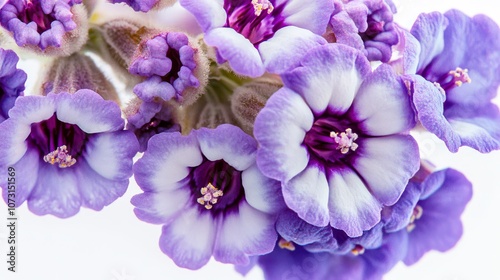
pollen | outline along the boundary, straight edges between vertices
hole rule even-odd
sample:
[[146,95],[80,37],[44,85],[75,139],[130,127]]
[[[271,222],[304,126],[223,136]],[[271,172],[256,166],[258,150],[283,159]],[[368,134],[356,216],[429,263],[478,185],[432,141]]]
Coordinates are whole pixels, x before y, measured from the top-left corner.
[[335,143],[337,143],[338,144],[336,148],[338,151],[339,149],[342,154],[346,154],[349,150],[355,151],[358,147],[358,144],[354,143],[354,142],[358,137],[357,133],[353,133],[351,128],[348,128],[343,132],[339,134],[339,133],[332,131],[329,136],[334,139]]
[[351,251],[352,254],[356,256],[363,254],[365,252],[365,248],[363,246],[359,245],[355,245],[355,246]]
[[218,198],[223,196],[223,192],[217,188],[211,183],[208,183],[206,187],[201,188],[200,192],[202,196],[197,199],[198,204],[204,205],[207,210],[208,210],[212,209],[213,205],[217,203],[218,199]]
[[468,75],[468,69],[463,69],[459,67],[458,67],[454,70],[449,71],[449,75],[453,77],[453,81],[457,87],[458,87],[464,84],[465,83],[471,83],[471,80],[469,76]]
[[413,210],[413,212],[410,218],[410,221],[406,229],[407,229],[408,232],[411,232],[416,226],[415,221],[421,218],[423,213],[423,209],[421,206],[417,205],[416,205]]
[[295,250],[295,246],[294,246],[293,242],[284,240],[285,239],[281,238],[278,243],[278,246],[282,249],[286,249],[290,251],[294,251]]
[[75,164],[76,163],[76,159],[72,158],[72,156],[68,154],[67,146],[66,145],[62,145],[55,150],[44,156],[43,159],[46,162],[52,164],[52,165],[57,164],[59,168],[66,168],[71,166]]
[[254,8],[255,14],[255,16],[260,16],[263,10],[267,10],[267,14],[270,14],[274,9],[274,7],[272,3],[268,0],[252,0],[251,2]]

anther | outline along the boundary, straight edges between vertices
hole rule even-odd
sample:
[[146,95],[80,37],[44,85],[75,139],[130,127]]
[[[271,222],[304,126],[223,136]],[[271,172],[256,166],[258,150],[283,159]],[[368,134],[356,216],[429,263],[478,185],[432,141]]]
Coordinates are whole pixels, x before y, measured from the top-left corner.
[[201,188],[200,192],[202,196],[197,199],[197,202],[202,205],[204,205],[207,210],[210,210],[213,206],[213,205],[217,203],[218,199],[218,198],[223,196],[223,192],[210,183],[208,183],[206,187]]
[[256,16],[260,16],[263,10],[267,10],[267,14],[269,14],[274,10],[274,6],[272,4],[269,0],[252,0],[251,2],[254,8],[255,14]]
[[421,206],[417,205],[416,205],[413,210],[413,212],[410,218],[410,221],[406,229],[407,229],[408,232],[410,232],[416,227],[415,222],[417,220],[421,218],[423,213],[423,209]]
[[355,245],[355,246],[351,251],[352,254],[356,256],[359,255],[363,254],[365,252],[365,248],[363,246],[359,245]]
[[294,246],[293,242],[284,240],[285,239],[281,238],[278,243],[278,246],[282,249],[286,249],[290,251],[294,251],[295,250],[295,246]]
[[69,167],[75,164],[76,163],[76,159],[72,158],[72,156],[68,154],[67,146],[66,145],[62,145],[55,150],[44,156],[43,159],[46,162],[52,164],[52,165],[57,164],[59,168],[64,168]]
[[357,134],[352,132],[351,128],[348,128],[343,132],[339,134],[339,133],[332,131],[329,136],[334,139],[335,143],[339,144],[338,145],[336,149],[340,150],[342,154],[346,154],[349,150],[355,151],[358,147],[358,144],[354,143],[354,141],[358,138]]

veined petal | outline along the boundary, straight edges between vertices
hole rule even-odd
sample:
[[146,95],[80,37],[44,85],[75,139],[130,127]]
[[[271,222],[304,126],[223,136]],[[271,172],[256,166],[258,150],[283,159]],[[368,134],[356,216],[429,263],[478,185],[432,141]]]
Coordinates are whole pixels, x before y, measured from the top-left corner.
[[9,117],[18,119],[26,124],[30,124],[39,122],[48,119],[53,115],[56,110],[55,101],[53,97],[33,96],[22,96],[17,99],[15,105],[9,112]]
[[151,153],[145,153],[142,158],[137,161],[133,168],[136,181],[143,191],[148,191],[157,192],[178,187],[176,183],[187,177],[190,171],[189,167],[199,166],[203,159],[198,144],[194,136],[191,135],[184,137],[179,133],[174,133],[164,133],[153,136],[148,143],[148,150]]
[[260,146],[257,152],[257,163],[263,174],[271,178],[286,182],[306,168],[309,159],[307,148],[302,144],[306,132],[312,127],[313,121],[313,116],[307,105],[301,97],[295,93],[285,88],[282,88],[272,95],[261,112],[257,115],[254,128],[254,134]]
[[319,227],[328,225],[329,220],[328,201],[328,195],[329,189],[324,169],[318,165],[310,163],[302,172],[283,185],[283,196],[288,207],[297,213],[300,218],[313,225]]
[[442,53],[445,44],[443,35],[444,31],[448,25],[448,21],[439,11],[427,14],[421,14],[417,19],[411,29],[411,34],[420,42],[421,48],[420,57],[417,69],[420,70],[431,62],[438,54]]
[[323,114],[328,109],[333,115],[343,115],[350,107],[363,79],[371,70],[367,60],[361,53],[352,48],[338,44],[331,44],[323,46],[317,47],[306,54],[307,59],[304,59],[301,64],[302,66],[295,69],[282,75],[285,86],[300,94],[305,100],[316,116]]
[[409,179],[416,173],[420,166],[420,160],[418,146],[415,140],[410,135],[393,135],[393,136],[370,138],[365,139],[358,145],[360,146],[356,152],[358,156],[352,159],[351,163],[353,167],[366,183],[366,186],[377,200],[384,205],[392,205],[398,200],[407,184]]
[[201,212],[195,207],[190,207],[185,211],[181,212],[179,216],[171,223],[162,227],[162,234],[160,238],[160,249],[173,260],[180,267],[191,269],[199,269],[208,262],[212,254],[216,233],[217,223],[213,218],[211,214],[207,212]]
[[237,33],[233,28],[216,28],[207,32],[205,35],[204,40],[208,45],[216,47],[218,53],[223,59],[227,60],[232,69],[240,74],[252,77],[257,77],[264,74],[265,69],[258,51],[251,42],[242,35]]
[[30,133],[31,129],[29,125],[12,119],[8,119],[1,123],[0,124],[0,130],[4,134],[2,140],[0,143],[0,166],[7,166],[12,165],[19,161],[25,154],[28,148],[26,140]]
[[[61,169],[53,165],[47,164],[43,164],[39,166],[37,183],[28,199],[28,206],[31,211],[36,214],[39,215],[51,214],[61,218],[65,218],[75,215],[79,210],[82,203],[80,194],[78,188],[78,181],[74,171],[70,169]],[[78,166],[73,167],[78,169]]]
[[362,235],[364,231],[371,228],[380,221],[382,205],[369,191],[367,187],[356,173],[348,168],[329,170],[328,182],[329,186],[329,197],[330,223],[332,227],[342,230],[350,237],[357,237]]
[[217,232],[217,236],[214,248],[214,255],[215,259],[224,263],[231,263],[243,265],[249,263],[248,255],[260,255],[268,253],[273,250],[277,238],[277,234],[274,228],[275,219],[251,207],[246,201],[242,201],[239,206],[238,212],[230,212],[219,220],[219,227]]
[[301,54],[305,54],[309,50],[316,46],[325,44],[328,42],[322,37],[315,34],[308,30],[293,26],[287,26],[276,31],[273,37],[261,43],[258,48],[266,70],[272,73],[280,74],[293,67],[298,65],[302,58]]
[[359,121],[359,126],[365,134],[373,136],[384,136],[407,131],[415,126],[416,122],[408,93],[402,81],[392,70],[390,66],[384,64],[379,67],[363,81],[356,98],[349,113],[351,119]]

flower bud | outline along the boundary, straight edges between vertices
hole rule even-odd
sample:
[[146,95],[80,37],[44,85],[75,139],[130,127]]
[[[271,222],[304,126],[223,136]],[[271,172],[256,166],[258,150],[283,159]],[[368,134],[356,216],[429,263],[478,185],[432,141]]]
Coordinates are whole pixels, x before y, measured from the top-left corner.
[[39,53],[56,56],[66,56],[80,49],[83,44],[87,41],[87,33],[88,29],[87,14],[85,7],[81,5],[81,1],[61,0],[47,1],[49,0],[34,0],[30,1],[22,0],[8,0],[0,10],[0,24],[15,41],[18,46]]
[[79,53],[76,53],[70,56],[57,58],[51,62],[53,63],[49,66],[45,76],[41,81],[41,91],[44,96],[51,92],[59,93],[60,92],[66,92],[73,93],[81,89],[89,89],[98,93],[106,100],[112,100],[119,104],[120,104],[118,96],[113,85],[99,69],[90,57]]
[[253,126],[256,116],[265,105],[270,96],[280,88],[282,87],[281,80],[277,77],[265,77],[265,76],[256,79],[237,88],[235,90],[231,98],[231,111],[240,124],[240,127],[247,133],[251,135],[253,134]]

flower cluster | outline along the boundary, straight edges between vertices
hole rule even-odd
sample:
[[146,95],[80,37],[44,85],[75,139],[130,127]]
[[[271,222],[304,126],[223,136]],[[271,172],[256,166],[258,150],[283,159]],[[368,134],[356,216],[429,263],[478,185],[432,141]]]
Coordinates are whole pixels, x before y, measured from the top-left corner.
[[[439,137],[453,154],[465,145],[484,154],[500,148],[500,111],[492,102],[500,85],[500,27],[485,15],[468,16],[458,10],[421,14],[408,31],[393,21],[396,8],[391,0],[209,0],[149,1],[7,0],[0,8],[0,122],[0,170],[13,166],[18,173],[16,207],[26,203],[32,213],[66,218],[76,215],[82,207],[99,211],[126,193],[132,174],[141,191],[131,199],[136,217],[144,222],[161,225],[159,249],[182,268],[199,269],[211,259],[235,265],[242,274],[259,265],[267,279],[365,279],[380,279],[400,261],[411,266],[430,250],[447,251],[457,243],[462,234],[461,215],[472,196],[472,185],[463,174],[453,168],[437,169],[420,154],[413,132],[425,130]],[[191,14],[195,28],[167,26],[151,14],[179,8]],[[35,78],[16,67],[19,57],[28,58],[30,52],[46,64]],[[133,9],[110,17],[105,14],[114,5],[128,5]],[[7,200],[7,177],[0,175],[3,198]],[[26,78],[37,80],[36,88],[25,90]]]

